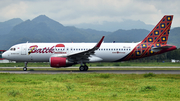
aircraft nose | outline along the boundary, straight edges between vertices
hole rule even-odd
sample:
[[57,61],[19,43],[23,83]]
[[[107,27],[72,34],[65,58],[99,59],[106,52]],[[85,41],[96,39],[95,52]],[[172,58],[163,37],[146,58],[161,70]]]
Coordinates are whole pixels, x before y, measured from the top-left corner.
[[2,55],[2,58],[7,58],[8,56],[8,55],[5,51]]

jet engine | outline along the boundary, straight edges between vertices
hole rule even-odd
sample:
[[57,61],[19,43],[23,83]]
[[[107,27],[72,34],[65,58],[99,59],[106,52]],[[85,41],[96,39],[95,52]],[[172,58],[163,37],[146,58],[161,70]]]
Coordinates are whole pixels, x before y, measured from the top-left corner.
[[67,67],[73,65],[73,63],[68,61],[67,58],[61,57],[51,57],[49,61],[50,62],[50,66],[53,67]]

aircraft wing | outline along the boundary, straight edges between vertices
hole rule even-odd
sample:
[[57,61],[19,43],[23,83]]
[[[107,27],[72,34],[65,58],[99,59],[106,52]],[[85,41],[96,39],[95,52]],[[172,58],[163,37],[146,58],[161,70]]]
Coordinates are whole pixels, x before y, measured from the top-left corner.
[[[101,43],[102,43],[105,36],[103,36],[99,42],[92,48],[86,51],[81,51],[83,52],[69,54],[66,56],[69,60],[74,61],[87,60],[89,60],[87,59],[91,56],[89,55],[93,55],[95,52],[95,50],[98,50],[101,45]],[[94,57],[93,56],[93,58],[94,58]]]

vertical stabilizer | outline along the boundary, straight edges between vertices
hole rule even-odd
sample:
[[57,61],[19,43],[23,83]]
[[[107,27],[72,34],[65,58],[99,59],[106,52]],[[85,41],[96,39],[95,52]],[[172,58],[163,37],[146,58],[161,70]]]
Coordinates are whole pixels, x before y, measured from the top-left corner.
[[159,45],[167,44],[167,42],[171,26],[173,17],[173,15],[165,15],[154,28],[147,36],[141,43],[149,43]]
[[173,17],[173,15],[165,15],[153,29],[140,43],[138,43],[136,47],[126,56],[121,60],[121,61],[125,60],[124,61],[128,60],[141,58],[149,56],[158,54],[162,53],[176,49],[176,46],[173,46],[167,45],[167,42],[170,31],[171,26]]

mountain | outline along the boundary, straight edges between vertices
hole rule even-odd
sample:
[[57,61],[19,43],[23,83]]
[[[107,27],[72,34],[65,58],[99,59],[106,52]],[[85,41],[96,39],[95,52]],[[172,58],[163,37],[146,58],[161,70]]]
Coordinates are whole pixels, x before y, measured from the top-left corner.
[[[102,36],[106,36],[104,41],[106,42],[110,42],[114,41],[119,42],[138,42],[144,39],[147,34],[148,36],[149,30],[143,29],[134,29],[128,30],[120,29],[113,32],[103,31],[99,31],[92,29],[83,29],[77,28],[73,26],[65,26],[58,22],[53,20],[48,17],[44,15],[41,15],[31,20],[22,21],[21,19],[16,19],[10,20],[5,23],[0,23],[1,24],[5,26],[6,24],[10,27],[7,27],[10,31],[3,34],[0,34],[0,48],[1,50],[5,49],[6,50],[11,47],[11,46],[19,43],[32,42],[97,42]],[[180,46],[178,43],[180,43],[179,37],[180,27],[176,28],[171,29],[171,30],[168,42],[169,44],[173,44],[178,46],[179,48]]]
[[55,21],[44,15],[41,15],[37,17],[32,20],[32,22],[37,23],[44,23],[50,28],[56,32],[62,31],[60,30],[64,28],[64,26],[63,25],[56,21]]
[[151,31],[153,29],[154,25],[150,25],[146,24],[143,22],[139,20],[136,21],[132,20],[124,20],[121,22],[109,22],[105,21],[101,24],[89,24],[85,23],[76,25],[74,26],[78,28],[82,28],[86,29],[89,28],[101,31],[108,31],[113,32],[117,30],[118,29],[130,30],[133,29],[145,29]]
[[148,35],[149,31],[144,29],[138,29],[124,30],[120,29],[118,30],[114,32],[113,32],[106,37],[105,41],[112,42],[112,41],[119,42],[138,42],[142,40]]
[[179,45],[180,41],[179,39],[180,37],[180,27],[175,27],[177,28],[174,28],[171,30],[170,31],[168,42],[168,44],[172,44],[178,46],[176,47],[180,48],[180,43]]
[[[32,42],[90,42],[88,41],[94,42],[99,40],[99,37],[100,39],[102,35],[98,35],[98,33],[102,33],[103,32],[93,30],[93,34],[92,34],[86,30],[82,29],[80,29],[70,26],[64,26],[58,22],[51,19],[44,15],[40,15],[32,20],[28,20],[24,21],[17,25],[12,28],[10,32],[6,34],[0,35],[0,43],[4,43],[2,44],[0,44],[0,49],[7,49],[11,46],[15,44],[27,42],[27,41]],[[89,36],[95,36],[97,37],[93,39]]]
[[13,27],[21,23],[22,22],[24,21],[19,18],[15,18],[4,22],[0,22],[0,35],[8,34],[12,29]]

